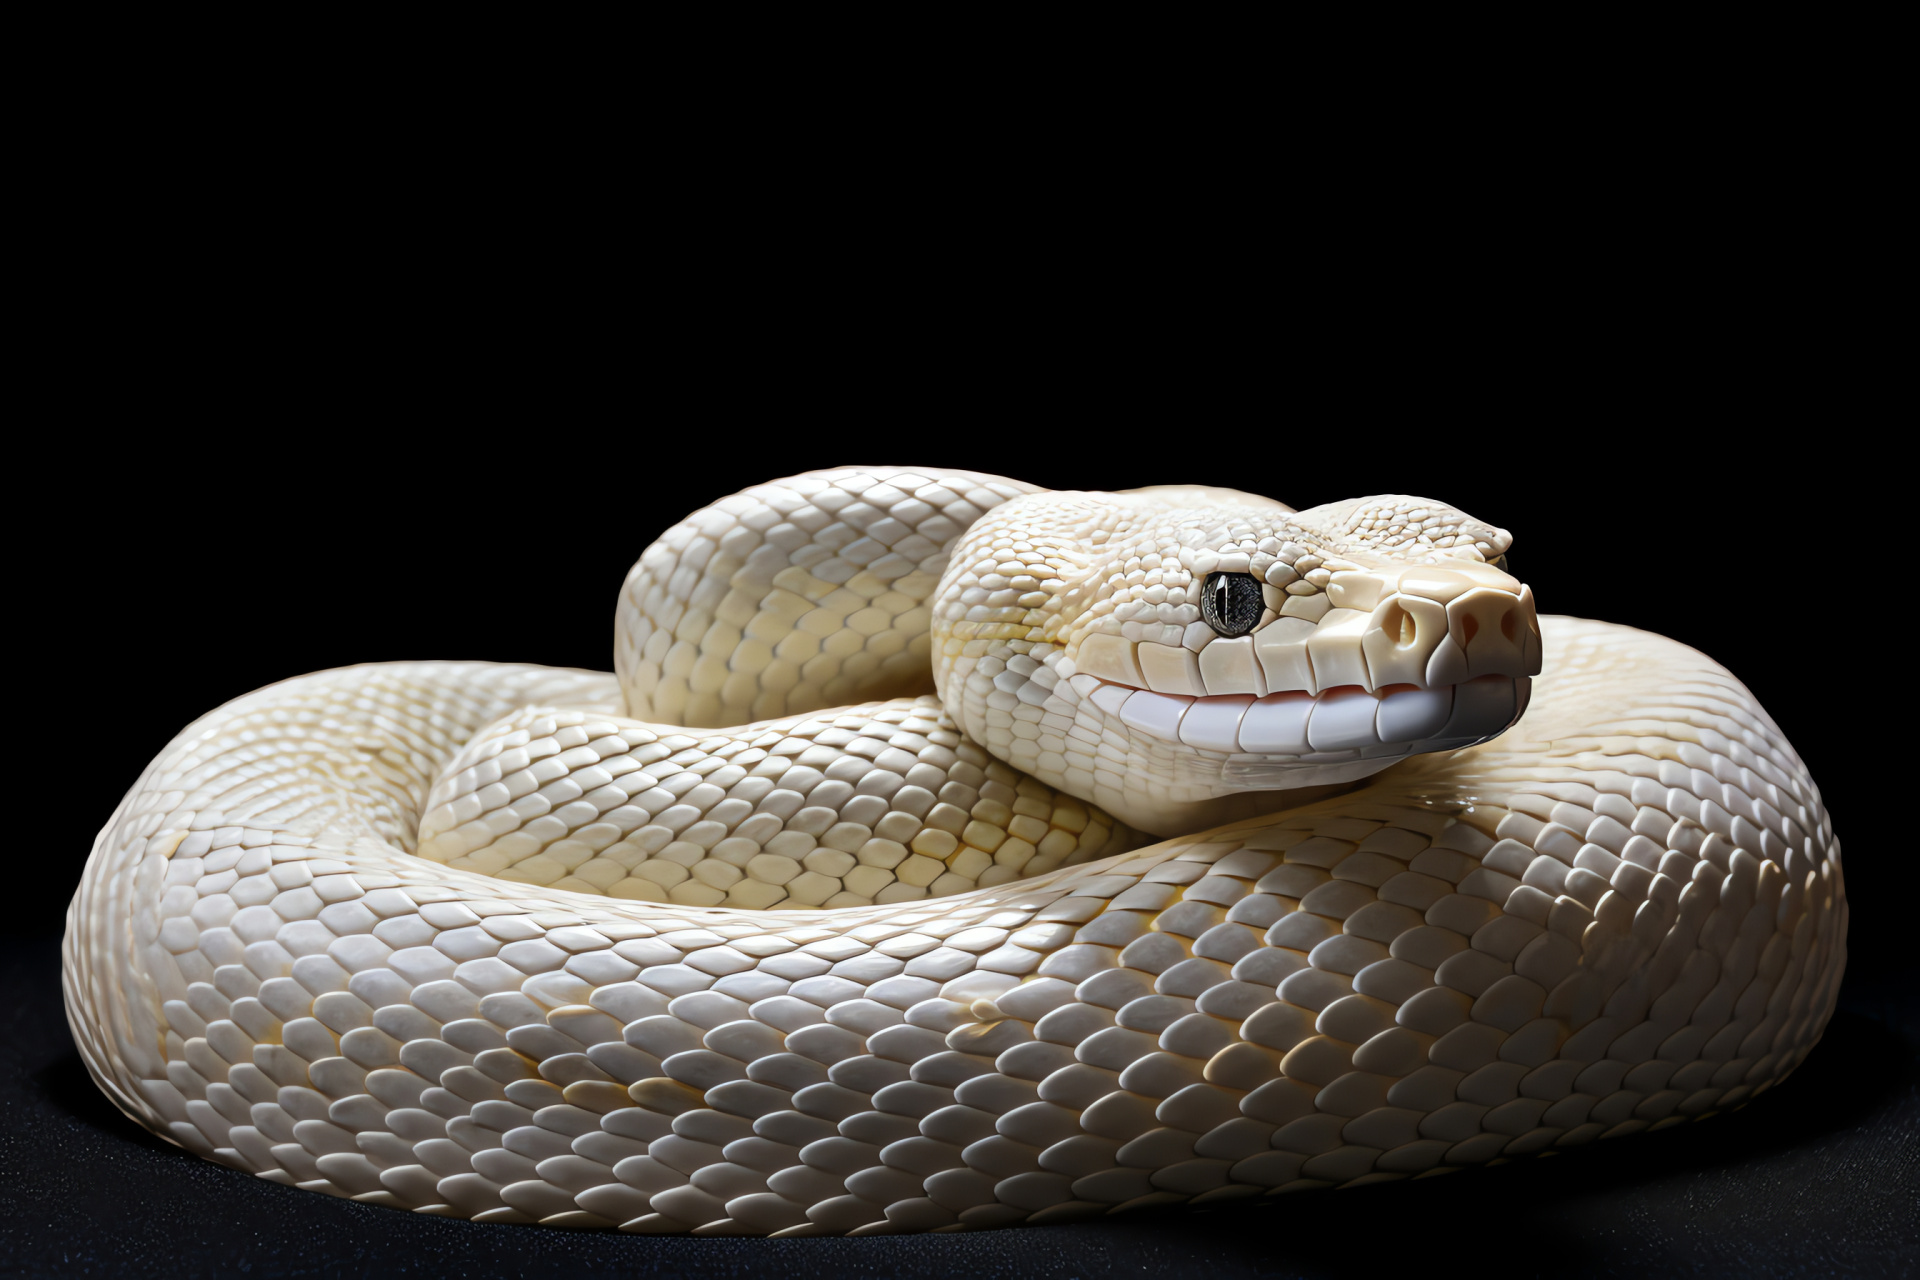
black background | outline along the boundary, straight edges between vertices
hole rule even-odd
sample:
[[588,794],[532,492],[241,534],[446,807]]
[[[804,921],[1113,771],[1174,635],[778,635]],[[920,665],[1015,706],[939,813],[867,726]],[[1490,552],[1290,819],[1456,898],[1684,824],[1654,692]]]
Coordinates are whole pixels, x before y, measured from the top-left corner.
[[[1704,116],[1663,150],[1614,133],[1611,98],[1530,138],[1434,134],[1402,154],[1188,156],[1165,216],[1131,182],[1060,198],[1047,163],[977,190],[935,168],[861,199],[781,183],[729,190],[653,173],[639,143],[554,160],[521,124],[460,165],[396,157],[375,173],[268,144],[177,174],[189,138],[161,131],[123,156],[79,149],[38,192],[43,233],[20,244],[45,277],[26,304],[7,498],[15,664],[0,1011],[0,1272],[43,1275],[1271,1276],[1377,1274],[1910,1274],[1920,1142],[1920,1016],[1913,993],[1911,501],[1911,393],[1888,378],[1912,362],[1890,323],[1879,159],[1839,148],[1791,110],[1745,132]],[[1829,1035],[1793,1080],[1734,1115],[1555,1157],[1388,1186],[1049,1228],[865,1240],[767,1241],[634,1238],[432,1220],[285,1189],[184,1155],[121,1117],[91,1085],[67,1035],[57,989],[61,919],[92,836],[145,763],[185,724],[223,701],[289,675],[368,660],[481,658],[607,668],[616,588],[647,541],[686,512],[749,483],[844,461],[970,466],[1065,489],[1196,481],[1264,492],[1298,507],[1379,491],[1430,495],[1514,531],[1513,566],[1547,610],[1660,630],[1721,660],[1755,692],[1811,765],[1846,850],[1852,961]]]

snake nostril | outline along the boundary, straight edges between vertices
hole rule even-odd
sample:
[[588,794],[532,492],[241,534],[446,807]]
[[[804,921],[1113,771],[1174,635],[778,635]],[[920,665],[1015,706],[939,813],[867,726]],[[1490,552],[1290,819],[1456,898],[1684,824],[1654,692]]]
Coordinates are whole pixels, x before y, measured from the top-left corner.
[[1383,634],[1393,637],[1398,646],[1404,648],[1411,647],[1417,639],[1418,629],[1412,614],[1396,603],[1389,603],[1383,610],[1380,620],[1380,629]]
[[1479,620],[1470,612],[1464,612],[1461,617],[1462,638],[1463,646],[1471,645],[1479,629]]
[[1503,636],[1510,644],[1518,641],[1518,620],[1515,612],[1511,610],[1503,613],[1500,622],[1500,629]]

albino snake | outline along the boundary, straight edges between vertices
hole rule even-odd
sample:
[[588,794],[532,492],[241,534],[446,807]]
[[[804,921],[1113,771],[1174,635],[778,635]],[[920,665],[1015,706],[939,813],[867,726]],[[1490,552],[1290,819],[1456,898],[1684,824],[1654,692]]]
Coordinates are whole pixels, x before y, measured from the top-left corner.
[[1381,496],[1294,513],[1262,497],[1195,487],[1078,495],[947,469],[843,468],[760,486],[689,517],[646,552],[620,596],[614,675],[487,663],[384,663],[298,677],[235,700],[187,728],[145,771],[99,836],[68,917],[64,984],[72,1032],[97,1083],[128,1116],[190,1151],[280,1182],[423,1213],[647,1232],[804,1235],[985,1227],[1418,1176],[1670,1125],[1740,1105],[1793,1071],[1822,1032],[1844,967],[1846,913],[1837,842],[1806,768],[1744,687],[1704,656],[1644,631],[1535,614],[1530,592],[1502,570],[1509,535],[1433,501]]

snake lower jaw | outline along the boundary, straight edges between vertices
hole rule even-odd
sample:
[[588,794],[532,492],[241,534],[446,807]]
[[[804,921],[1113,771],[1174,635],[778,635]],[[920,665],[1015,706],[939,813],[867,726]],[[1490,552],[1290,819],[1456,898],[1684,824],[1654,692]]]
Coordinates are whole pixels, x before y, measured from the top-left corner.
[[1464,748],[1492,739],[1515,723],[1528,706],[1531,678],[1487,675],[1459,684],[1430,689],[1398,684],[1373,691],[1346,685],[1314,695],[1297,690],[1256,698],[1246,695],[1195,697],[1161,694],[1102,682],[1089,699],[1136,732],[1193,750],[1180,761],[1184,782],[1217,776],[1232,790],[1285,788],[1352,781],[1410,755]]

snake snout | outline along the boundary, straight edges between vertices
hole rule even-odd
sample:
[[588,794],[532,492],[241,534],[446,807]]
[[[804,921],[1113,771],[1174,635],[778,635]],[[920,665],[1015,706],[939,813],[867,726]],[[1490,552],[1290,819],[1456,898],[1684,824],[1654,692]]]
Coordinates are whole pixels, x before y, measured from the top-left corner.
[[1351,685],[1374,691],[1396,684],[1436,690],[1489,674],[1517,678],[1539,673],[1541,655],[1538,626],[1530,589],[1490,565],[1467,561],[1454,566],[1419,565],[1335,574],[1326,593],[1333,606],[1315,622],[1284,616],[1253,634],[1252,645],[1267,681],[1263,692],[1293,689],[1311,693]]
[[1541,670],[1539,628],[1531,589],[1491,566],[1468,562],[1455,569],[1422,565],[1402,571],[1390,585],[1384,582],[1361,643],[1372,687],[1403,683],[1429,689],[1455,685],[1483,676],[1528,677]]

